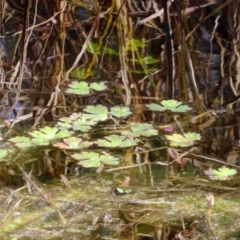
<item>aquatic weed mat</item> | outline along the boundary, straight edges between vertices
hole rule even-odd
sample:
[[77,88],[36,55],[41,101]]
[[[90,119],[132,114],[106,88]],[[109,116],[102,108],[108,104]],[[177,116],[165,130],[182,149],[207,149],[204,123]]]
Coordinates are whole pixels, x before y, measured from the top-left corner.
[[[240,224],[239,211],[240,201],[237,195],[225,195],[219,196],[215,193],[215,203],[213,208],[210,208],[205,197],[211,193],[199,189],[188,191],[190,189],[174,189],[169,188],[169,191],[161,191],[156,187],[134,187],[134,193],[118,195],[114,193],[117,182],[102,176],[92,174],[87,176],[69,180],[69,184],[67,188],[62,182],[47,185],[41,184],[37,184],[41,190],[41,194],[33,188],[31,194],[25,186],[14,191],[9,189],[4,189],[0,191],[1,209],[1,239],[71,239],[75,237],[78,239],[107,239],[111,238],[118,239],[130,239],[132,233],[121,235],[130,224],[131,227],[143,224],[153,225],[159,227],[162,223],[169,224],[175,221],[188,221],[197,222],[194,232],[195,239],[201,239],[201,237],[211,237],[216,236],[223,240],[227,236],[234,236],[236,230],[236,226]],[[121,216],[123,212],[136,217],[127,222]]]

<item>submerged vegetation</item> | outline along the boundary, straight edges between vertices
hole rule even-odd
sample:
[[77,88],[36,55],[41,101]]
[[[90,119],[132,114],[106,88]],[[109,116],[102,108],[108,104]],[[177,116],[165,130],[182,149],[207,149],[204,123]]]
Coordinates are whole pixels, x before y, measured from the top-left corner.
[[233,226],[238,220],[239,200],[236,196],[239,190],[240,128],[239,38],[239,26],[240,3],[234,0],[186,1],[73,0],[69,1],[25,0],[18,3],[13,0],[3,0],[1,4],[0,66],[1,70],[0,92],[1,104],[0,184],[3,188],[0,192],[1,239],[21,239],[36,238],[47,239],[50,235],[55,238],[108,239],[140,239],[142,234],[152,240],[154,234],[163,233],[157,238],[172,239],[238,239],[239,232]]

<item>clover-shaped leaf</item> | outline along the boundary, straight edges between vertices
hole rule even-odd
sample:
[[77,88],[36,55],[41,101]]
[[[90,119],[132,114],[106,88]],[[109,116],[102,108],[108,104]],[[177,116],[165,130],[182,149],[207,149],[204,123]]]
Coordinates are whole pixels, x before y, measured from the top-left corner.
[[86,168],[94,167],[98,168],[102,163],[108,165],[116,165],[119,163],[119,159],[103,152],[104,153],[93,152],[95,151],[87,152],[86,151],[81,153],[76,153],[70,156],[77,160],[79,160],[78,164],[81,165]]
[[71,137],[63,139],[63,142],[58,142],[52,145],[56,147],[57,147],[61,149],[81,149],[89,147],[89,146],[93,144],[92,143],[87,141],[83,141],[83,139],[75,137]]
[[185,112],[191,110],[191,108],[186,105],[182,105],[182,102],[179,102],[173,99],[169,100],[163,100],[160,104],[162,105],[151,103],[146,105],[150,110],[155,111],[160,111],[160,112],[164,111],[169,110],[173,112]]
[[68,93],[70,93],[78,95],[87,95],[91,93],[91,90],[100,91],[102,91],[106,89],[107,87],[105,83],[106,82],[94,82],[90,84],[84,81],[79,81],[81,82],[76,81],[72,81],[68,86],[68,89],[65,91]]
[[129,147],[137,145],[137,140],[130,137],[115,135],[108,135],[110,136],[106,136],[104,139],[100,139],[96,141],[97,144],[102,147],[117,148],[122,148]]
[[152,124],[144,123],[140,123],[136,124],[132,124],[130,128],[130,130],[125,130],[121,132],[121,134],[127,136],[135,137],[146,136],[144,137],[156,136],[158,135],[158,131],[155,129],[154,129]]
[[39,139],[45,139],[50,140],[62,138],[71,136],[72,132],[65,129],[60,130],[56,127],[52,127],[45,126],[47,127],[44,127],[29,133],[32,137]]
[[116,107],[112,107],[110,113],[114,116],[119,118],[126,117],[132,114],[132,112],[131,112],[129,107],[125,106],[114,106]]
[[98,105],[94,106],[88,105],[84,110],[85,113],[86,111],[86,114],[83,114],[83,118],[86,119],[91,119],[95,121],[103,121],[107,119],[108,117],[108,111],[107,107],[106,107],[102,105]]
[[8,153],[8,151],[4,149],[0,149],[0,159],[4,158]]
[[189,133],[185,133],[184,136],[180,134],[176,134],[168,135],[167,134],[166,139],[170,141],[170,146],[175,146],[186,147],[190,146],[194,144],[194,141],[199,140],[201,139],[201,135],[197,133],[191,132],[187,132]]
[[213,180],[227,180],[232,179],[230,178],[238,172],[234,169],[231,169],[224,166],[225,167],[222,167],[217,170],[209,169],[210,170],[205,170],[204,173],[209,176],[210,179]]

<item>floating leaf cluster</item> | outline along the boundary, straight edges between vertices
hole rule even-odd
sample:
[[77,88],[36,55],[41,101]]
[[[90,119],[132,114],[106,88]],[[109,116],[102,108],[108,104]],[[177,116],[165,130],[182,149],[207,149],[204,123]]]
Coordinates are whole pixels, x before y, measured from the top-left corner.
[[[133,114],[132,110],[127,106],[117,106],[109,107],[99,104],[95,105],[88,105],[83,108],[81,112],[73,113],[69,116],[63,117],[58,120],[54,126],[47,126],[30,131],[24,136],[18,136],[8,139],[15,147],[23,149],[39,146],[48,146],[61,149],[77,162],[84,167],[98,167],[103,164],[106,165],[115,165],[119,163],[119,155],[113,156],[101,150],[102,148],[114,149],[134,147],[140,143],[143,137],[147,138],[152,137],[158,137],[158,131],[153,124],[147,123],[136,123],[132,122],[126,124],[125,119]],[[91,90],[98,91],[106,90],[106,86],[104,82],[98,82],[88,83],[83,81],[79,82],[74,81],[69,86],[68,92],[82,95],[89,94]],[[169,142],[170,146],[190,147],[196,140],[200,140],[201,136],[199,134],[190,132],[183,135],[177,134],[167,135],[166,138]],[[146,105],[151,111],[163,111],[167,110],[179,112],[184,112],[191,109],[187,106],[183,105],[175,100],[170,100],[166,101],[162,101],[160,105],[154,104]],[[99,123],[105,121],[112,121],[114,132],[107,132],[101,137],[93,140],[90,134],[94,134],[95,128]],[[6,150],[0,150],[0,158],[4,158],[7,154]]]
[[73,81],[68,85],[68,89],[65,91],[68,93],[79,95],[88,95],[92,93],[94,92],[92,91],[102,91],[107,89],[107,86],[105,82],[94,82],[89,84],[88,82],[84,81]]

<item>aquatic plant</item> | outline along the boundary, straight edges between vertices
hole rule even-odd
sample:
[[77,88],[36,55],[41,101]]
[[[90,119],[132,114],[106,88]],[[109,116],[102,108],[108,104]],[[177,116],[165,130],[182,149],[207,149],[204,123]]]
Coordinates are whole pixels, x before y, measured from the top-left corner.
[[227,167],[223,166],[223,167],[218,168],[218,170],[211,169],[207,170],[204,171],[205,174],[212,180],[228,180],[230,179],[237,173],[236,169],[231,169]]

